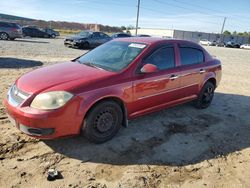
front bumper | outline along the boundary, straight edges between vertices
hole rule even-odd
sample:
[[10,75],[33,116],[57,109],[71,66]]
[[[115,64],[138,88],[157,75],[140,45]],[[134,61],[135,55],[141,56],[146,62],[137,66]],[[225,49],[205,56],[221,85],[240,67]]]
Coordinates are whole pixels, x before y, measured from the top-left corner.
[[80,104],[82,99],[75,97],[64,106],[62,108],[55,110],[46,111],[35,109],[29,106],[25,105],[25,103],[19,105],[15,107],[9,103],[7,97],[3,102],[10,120],[19,130],[30,136],[38,138],[47,139],[51,139],[79,134],[80,132],[83,119],[83,115],[79,111]]
[[79,42],[73,41],[66,41],[65,39],[64,44],[66,46],[71,47],[75,47],[79,48],[83,45]]

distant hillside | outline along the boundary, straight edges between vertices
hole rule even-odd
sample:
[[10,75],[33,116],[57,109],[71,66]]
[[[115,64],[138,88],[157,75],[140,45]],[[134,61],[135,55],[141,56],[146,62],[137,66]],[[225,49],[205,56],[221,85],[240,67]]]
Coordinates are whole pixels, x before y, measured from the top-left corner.
[[0,20],[4,21],[8,21],[17,23],[21,25],[22,26],[29,25],[36,26],[42,28],[50,28],[64,30],[90,30],[108,32],[120,32],[122,31],[120,27],[105,26],[100,24],[91,24],[73,22],[59,21],[49,21],[39,20],[27,18],[16,16],[11,15],[3,14],[0,13]]

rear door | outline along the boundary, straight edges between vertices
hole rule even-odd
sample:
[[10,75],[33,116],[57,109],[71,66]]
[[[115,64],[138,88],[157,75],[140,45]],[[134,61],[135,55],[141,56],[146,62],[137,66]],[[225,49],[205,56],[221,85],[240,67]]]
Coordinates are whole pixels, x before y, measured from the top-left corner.
[[132,113],[140,112],[141,111],[155,107],[160,106],[175,100],[179,99],[178,93],[177,95],[180,82],[177,75],[176,79],[175,77],[178,73],[176,69],[176,63],[175,50],[174,45],[166,45],[168,46],[163,46],[156,49],[147,57],[143,61],[139,69],[145,64],[155,64],[158,68],[158,72],[152,73],[147,73],[143,74],[137,73],[135,81],[133,82],[134,102]]
[[100,45],[110,40],[111,38],[107,35],[104,33],[100,33]]
[[182,97],[194,97],[198,95],[199,91],[200,84],[205,78],[206,73],[205,64],[205,57],[202,49],[191,44],[192,45],[186,44],[179,44],[179,54],[180,64],[179,68],[180,74],[180,84],[182,92]]

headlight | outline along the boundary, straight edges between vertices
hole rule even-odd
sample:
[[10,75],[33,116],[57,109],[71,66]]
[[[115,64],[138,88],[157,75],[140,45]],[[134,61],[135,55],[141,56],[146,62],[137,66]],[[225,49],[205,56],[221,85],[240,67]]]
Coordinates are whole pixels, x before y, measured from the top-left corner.
[[36,96],[32,102],[31,105],[31,107],[44,110],[48,110],[57,109],[61,107],[67,103],[73,96],[72,94],[64,91],[51,91],[53,92],[42,93]]

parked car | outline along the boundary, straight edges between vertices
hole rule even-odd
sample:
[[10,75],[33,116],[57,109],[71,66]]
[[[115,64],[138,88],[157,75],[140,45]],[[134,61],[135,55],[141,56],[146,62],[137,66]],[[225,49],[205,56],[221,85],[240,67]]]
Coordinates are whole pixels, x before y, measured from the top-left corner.
[[218,42],[215,43],[215,46],[220,47],[225,47],[225,43],[223,42],[218,41]]
[[143,34],[140,34],[136,35],[136,37],[152,37],[149,35]]
[[20,26],[18,24],[9,22],[0,22],[0,40],[14,40],[16,38],[22,38],[22,30]]
[[131,35],[126,33],[116,33],[112,35],[111,38],[115,39],[116,38],[122,38],[127,37],[131,37]]
[[102,143],[112,138],[119,130],[122,125],[126,126],[129,119],[133,118],[190,101],[194,101],[194,105],[198,108],[203,109],[208,107],[212,101],[214,95],[214,91],[220,82],[221,78],[221,62],[213,57],[203,48],[199,45],[190,41],[176,40],[172,40],[157,38],[140,38],[130,37],[116,39],[106,43],[71,61],[53,65],[31,71],[18,78],[9,90],[4,102],[7,114],[18,129],[27,134],[39,138],[50,139],[83,133],[90,141],[97,143]]
[[241,44],[230,41],[226,43],[225,46],[225,47],[234,48],[240,48]]
[[54,38],[61,35],[60,34],[59,32],[49,28],[45,28],[44,30],[43,28],[44,32],[45,32],[52,38]]
[[50,34],[49,34],[42,30],[38,28],[29,26],[26,26],[22,28],[24,38],[25,37],[27,36],[32,37],[45,38],[49,38],[51,37]]
[[244,44],[239,47],[242,49],[250,49],[250,44]]
[[106,34],[101,32],[83,31],[74,36],[66,38],[64,42],[64,45],[69,47],[84,48],[89,48],[96,47],[112,39],[111,38],[111,37]]
[[215,44],[215,42],[212,42],[206,39],[202,39],[204,40],[200,40],[199,43],[199,44],[209,46],[214,46]]

